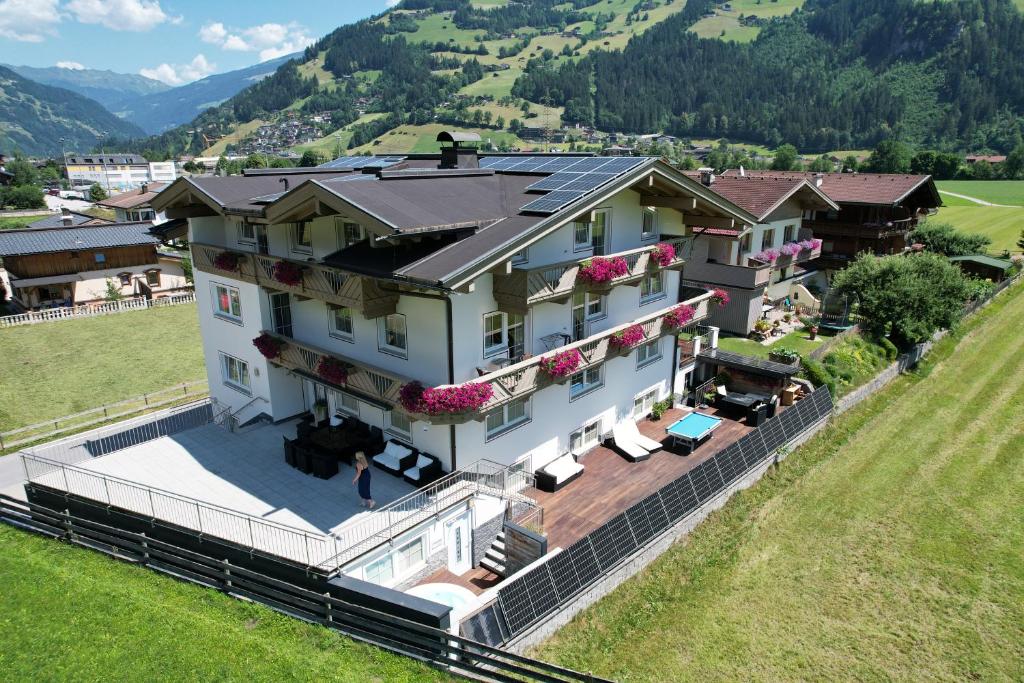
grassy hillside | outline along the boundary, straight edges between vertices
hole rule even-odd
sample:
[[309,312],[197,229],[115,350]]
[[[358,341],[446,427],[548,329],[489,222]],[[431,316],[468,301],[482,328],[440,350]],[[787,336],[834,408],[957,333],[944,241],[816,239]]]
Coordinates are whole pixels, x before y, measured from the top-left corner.
[[617,680],[684,681],[731,680],[1020,680],[1024,675],[1024,518],[1019,513],[1024,480],[1024,432],[1023,364],[1024,340],[1017,332],[1024,313],[1024,288],[1019,286],[967,325],[963,339],[944,339],[922,373],[898,379],[893,386],[835,422],[750,489],[742,493],[644,571],[578,617],[541,648],[540,656]]
[[[998,181],[969,181],[948,180],[944,181],[937,181],[936,185],[940,191],[947,191],[974,198],[990,203],[1014,206],[1024,206],[1024,181],[1014,181],[1010,180]],[[950,199],[957,199],[943,193],[943,201],[948,204]]]
[[939,210],[937,220],[949,223],[966,232],[985,234],[993,240],[989,248],[990,253],[999,254],[1005,250],[1018,254],[1021,250],[1016,244],[1024,227],[1024,207],[992,207],[973,205],[961,206],[946,206]]
[[724,40],[739,42],[749,42],[755,39],[760,32],[760,27],[740,25],[740,16],[750,16],[766,19],[787,15],[803,5],[806,0],[734,0],[729,3],[731,10],[725,10],[720,6],[715,11],[714,16],[701,19],[691,29],[696,35],[706,38],[720,38]]

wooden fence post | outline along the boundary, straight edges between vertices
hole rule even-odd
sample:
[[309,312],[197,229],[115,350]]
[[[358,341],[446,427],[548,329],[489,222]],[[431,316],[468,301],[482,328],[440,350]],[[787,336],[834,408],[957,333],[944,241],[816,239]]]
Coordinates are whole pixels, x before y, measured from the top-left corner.
[[325,602],[325,614],[328,624],[332,624],[333,622],[332,606],[330,598],[331,597],[329,592],[324,592]]
[[141,544],[143,548],[143,563],[148,565],[150,557],[148,546],[148,541],[145,532],[141,532],[142,539]]
[[233,585],[231,578],[231,566],[229,561],[226,557],[223,561],[225,578],[224,580],[225,588],[230,591],[232,589]]

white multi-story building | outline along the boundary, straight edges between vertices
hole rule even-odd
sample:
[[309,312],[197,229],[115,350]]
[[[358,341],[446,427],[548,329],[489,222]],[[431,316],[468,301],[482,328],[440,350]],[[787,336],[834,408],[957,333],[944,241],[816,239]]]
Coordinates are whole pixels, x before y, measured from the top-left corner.
[[[739,227],[756,223],[756,217],[657,159],[548,156],[482,157],[456,143],[439,156],[338,160],[333,168],[248,170],[243,176],[181,178],[153,199],[154,208],[172,218],[188,218],[203,343],[212,396],[242,423],[265,416],[277,422],[310,410],[318,399],[327,400],[330,412],[354,417],[439,459],[447,472],[485,458],[503,465],[522,463],[532,472],[567,452],[579,454],[596,445],[618,421],[646,416],[652,404],[684,386],[692,366],[679,361],[676,331],[664,318],[684,305],[692,307],[691,325],[707,316],[709,291],[680,286],[680,270],[692,246],[693,228],[711,221]],[[577,366],[563,377],[552,377],[543,367],[560,356]],[[253,343],[261,336],[279,348],[269,359]],[[447,403],[427,401],[420,391],[456,397]],[[611,271],[605,283],[586,278],[588,271]]]
[[67,174],[69,182],[73,188],[86,188],[98,183],[107,193],[124,192],[152,182],[169,183],[174,181],[179,175],[174,161],[160,162],[151,162],[139,155],[127,154],[103,154],[72,156],[66,159]]

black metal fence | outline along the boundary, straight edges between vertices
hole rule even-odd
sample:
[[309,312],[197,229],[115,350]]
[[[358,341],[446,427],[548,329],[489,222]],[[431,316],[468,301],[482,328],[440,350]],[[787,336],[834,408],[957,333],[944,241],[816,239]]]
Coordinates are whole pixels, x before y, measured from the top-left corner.
[[829,415],[834,405],[828,388],[822,387],[680,477],[612,519],[588,535],[523,575],[505,584],[499,589],[497,600],[462,624],[462,632],[468,637],[497,646],[522,633],[616,568],[621,562],[701,506],[710,501]]
[[439,629],[340,600],[326,593],[321,593],[244,568],[227,560],[200,553],[138,533],[99,523],[64,511],[16,500],[0,494],[0,520],[12,525],[80,545],[187,580],[261,603],[283,613],[334,629],[356,640],[371,644],[466,678],[487,681],[511,681],[516,680],[554,682],[606,680],[569,669],[512,653]]

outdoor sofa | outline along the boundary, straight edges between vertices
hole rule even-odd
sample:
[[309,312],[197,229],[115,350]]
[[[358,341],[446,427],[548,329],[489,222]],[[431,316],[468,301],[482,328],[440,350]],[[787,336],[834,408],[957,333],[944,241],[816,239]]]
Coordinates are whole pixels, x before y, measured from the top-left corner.
[[535,472],[536,485],[539,490],[547,492],[556,492],[581,476],[584,471],[584,466],[576,461],[572,453],[566,453]]
[[386,443],[382,452],[372,457],[373,465],[395,476],[401,477],[406,470],[414,466],[419,452],[414,448],[408,447],[390,439]]

